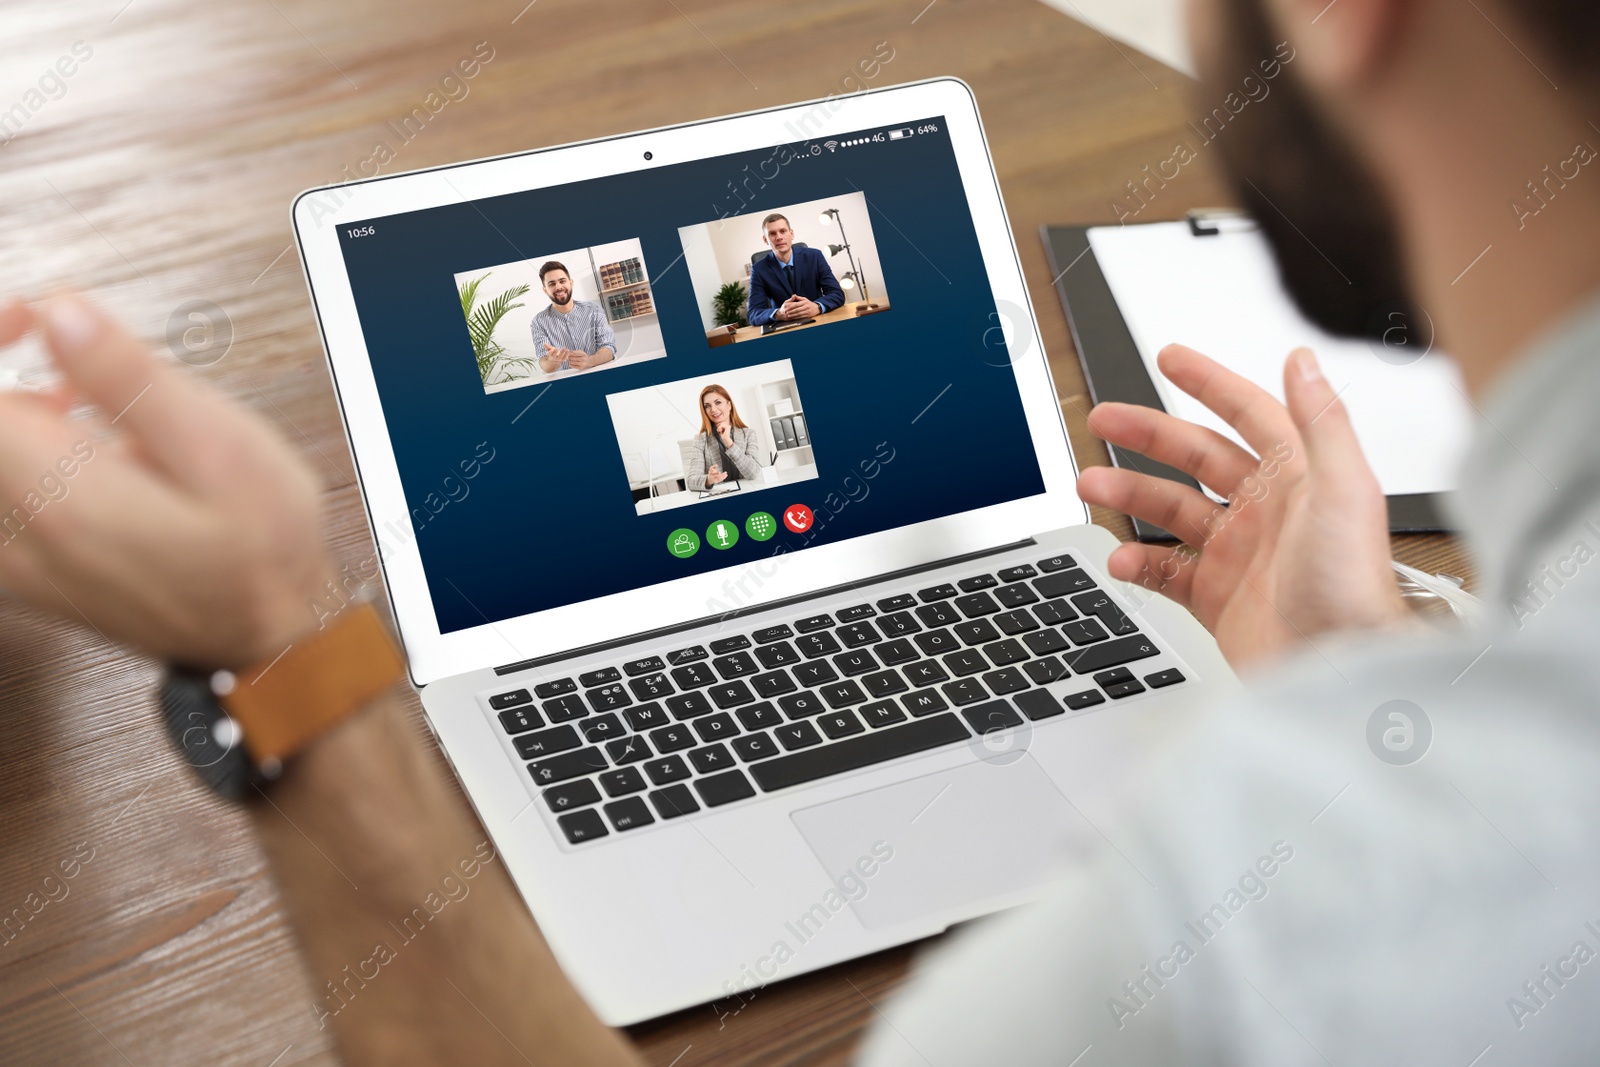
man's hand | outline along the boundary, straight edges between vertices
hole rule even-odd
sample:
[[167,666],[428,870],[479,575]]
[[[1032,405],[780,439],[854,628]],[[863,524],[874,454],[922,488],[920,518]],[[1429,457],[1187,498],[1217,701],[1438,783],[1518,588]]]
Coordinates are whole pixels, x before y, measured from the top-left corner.
[[614,357],[614,353],[610,348],[602,346],[595,353],[591,354],[576,350],[564,349],[567,360],[573,369],[586,369],[604,364],[611,361]]
[[727,474],[719,469],[718,465],[712,464],[707,473],[706,479],[708,487],[722,482],[727,479]]
[[547,342],[545,345],[546,355],[539,360],[541,366],[547,373],[555,371],[562,363],[567,363],[571,369],[582,369],[608,361],[610,356],[600,359],[575,349],[553,346]]
[[[316,623],[311,605],[331,573],[323,546],[318,485],[266,423],[180,370],[153,358],[134,337],[80,298],[66,295],[34,309],[19,303],[0,306],[0,347],[41,325],[67,387],[49,394],[0,393],[0,585],[33,603],[92,625],[153,655],[195,667],[239,667],[267,660]],[[508,1050],[539,1049],[540,1064],[640,1067],[627,1038],[601,1024],[562,974],[487,839],[393,692],[335,726],[295,759],[273,790],[272,803],[248,805],[314,976],[335,976],[381,944],[394,954],[390,920],[450,885],[473,885],[433,920],[442,928],[385,959],[385,976],[354,1001],[320,993],[312,1008],[337,1037],[343,1063],[508,1062]],[[74,390],[97,411],[89,420],[68,417]]]
[[1184,471],[1229,500],[1225,510],[1191,488],[1124,469],[1097,466],[1083,472],[1078,484],[1082,499],[1158,524],[1187,543],[1185,549],[1125,543],[1111,555],[1108,567],[1114,577],[1157,589],[1198,615],[1235,667],[1279,656],[1323,632],[1408,626],[1410,619],[1391,572],[1386,503],[1351,428],[1347,412],[1306,348],[1294,351],[1285,365],[1286,408],[1261,389],[1190,348],[1171,344],[1159,354],[1159,367],[1171,382],[1218,414],[1246,440],[1254,455],[1217,433],[1153,409],[1116,403],[1098,404],[1089,417],[1090,428],[1107,441]]
[[797,320],[815,317],[821,313],[820,305],[799,295],[795,294],[785,301],[777,313],[786,320]]
[[[80,297],[67,294],[32,308],[19,302],[0,307],[0,346],[42,325],[45,342],[67,383],[57,394],[0,393],[0,518],[0,586],[37,606],[90,625],[155,657],[200,668],[243,667],[274,656],[316,623],[315,605],[333,574],[323,543],[319,489],[310,473],[264,421],[187,374],[154,358],[135,337]],[[96,410],[88,420],[68,417],[74,391]]]
[[554,373],[566,359],[567,349],[559,348],[547,342],[544,344],[545,354],[538,359],[541,370],[547,373]]

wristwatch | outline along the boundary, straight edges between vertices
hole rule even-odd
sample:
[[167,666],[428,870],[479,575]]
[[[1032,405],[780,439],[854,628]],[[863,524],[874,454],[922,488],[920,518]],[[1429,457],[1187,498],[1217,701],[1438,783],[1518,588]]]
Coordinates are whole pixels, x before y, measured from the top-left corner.
[[296,641],[272,660],[238,672],[200,672],[174,666],[168,669],[159,696],[167,728],[187,761],[214,791],[233,801],[242,798],[250,786],[280,776],[285,762],[320,736],[372,702],[402,674],[403,662],[386,628],[370,602],[352,604],[324,628]]

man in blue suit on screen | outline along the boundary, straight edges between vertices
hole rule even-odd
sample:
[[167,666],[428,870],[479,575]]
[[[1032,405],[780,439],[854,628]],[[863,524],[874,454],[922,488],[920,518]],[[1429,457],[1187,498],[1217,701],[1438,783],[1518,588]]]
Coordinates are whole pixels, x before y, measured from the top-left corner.
[[752,264],[747,318],[751,325],[766,325],[777,322],[804,320],[838,308],[844,304],[844,295],[822,251],[807,247],[796,247],[789,220],[782,214],[772,213],[763,220],[765,240],[772,252]]

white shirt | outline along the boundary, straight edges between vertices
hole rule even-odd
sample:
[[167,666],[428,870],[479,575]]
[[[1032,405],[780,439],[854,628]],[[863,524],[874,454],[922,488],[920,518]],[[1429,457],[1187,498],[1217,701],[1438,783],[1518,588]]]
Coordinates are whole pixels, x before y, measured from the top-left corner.
[[[1108,841],[1102,855],[1042,902],[973,925],[931,951],[865,1042],[860,1062],[871,1067],[985,1064],[1099,1067],[1106,1064],[1417,1065],[1595,1064],[1600,1053],[1600,301],[1543,339],[1495,393],[1460,479],[1456,520],[1477,554],[1494,619],[1481,629],[1358,644],[1318,638],[1316,649],[1249,685],[1249,704],[1201,711],[1135,784],[1126,803],[1095,819]],[[1376,755],[1405,745],[1403,722],[1377,710],[1399,699],[1421,708],[1433,734],[1420,760],[1397,766]],[[1409,753],[1424,749],[1418,728]]]

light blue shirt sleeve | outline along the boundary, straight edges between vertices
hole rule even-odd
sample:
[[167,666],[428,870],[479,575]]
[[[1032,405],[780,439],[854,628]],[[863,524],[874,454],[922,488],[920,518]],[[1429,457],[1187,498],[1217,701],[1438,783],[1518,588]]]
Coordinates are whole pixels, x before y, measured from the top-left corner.
[[537,358],[545,358],[545,344],[552,344],[559,349],[560,345],[551,340],[545,329],[542,317],[536,314],[532,320],[531,330],[534,347]]
[[595,319],[592,329],[592,346],[589,350],[589,354],[594,354],[601,347],[610,348],[614,355],[618,354],[616,338],[603,308],[595,307]]

